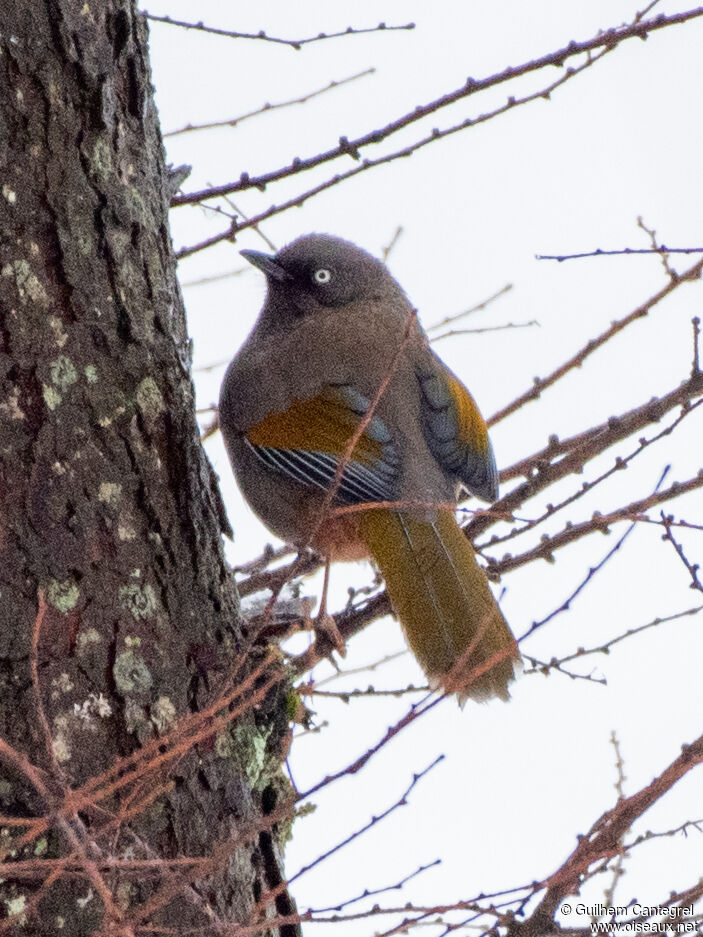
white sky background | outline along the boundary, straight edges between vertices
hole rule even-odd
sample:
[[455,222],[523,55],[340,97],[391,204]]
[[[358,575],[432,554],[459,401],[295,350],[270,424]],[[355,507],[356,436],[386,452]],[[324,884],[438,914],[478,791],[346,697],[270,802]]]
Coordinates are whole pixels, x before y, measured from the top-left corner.
[[[487,417],[666,284],[657,257],[599,258],[558,263],[535,260],[535,254],[650,245],[635,223],[640,214],[668,246],[701,246],[703,21],[628,42],[553,95],[435,144],[410,158],[367,172],[262,226],[277,247],[310,230],[339,234],[379,255],[399,224],[405,229],[388,262],[427,325],[481,301],[510,281],[513,292],[464,324],[476,327],[537,319],[541,327],[446,339],[436,348],[471,389]],[[317,811],[296,823],[286,859],[289,876],[392,803],[417,773],[442,752],[447,758],[413,791],[408,805],[294,884],[299,909],[326,907],[398,880],[439,857],[443,862],[379,903],[447,903],[542,878],[558,867],[598,816],[615,803],[615,765],[609,732],[616,729],[625,761],[627,795],[648,782],[702,731],[701,615],[663,626],[573,665],[575,670],[607,677],[607,686],[560,676],[523,676],[508,706],[443,703],[398,736],[360,772],[316,796]],[[637,5],[619,0],[382,2],[228,3],[149,0],[148,11],[240,31],[298,38],[355,26],[415,21],[416,30],[341,38],[294,49],[262,42],[220,38],[153,23],[151,29],[152,67],[164,132],[191,123],[232,118],[263,105],[299,96],[373,66],[376,73],[300,106],[255,118],[236,127],[167,139],[169,161],[194,165],[186,192],[276,168],[379,126],[473,77],[481,78],[633,18]],[[585,365],[491,432],[500,467],[541,448],[550,433],[570,435],[676,387],[691,371],[691,317],[702,313],[703,291],[691,284],[595,354]],[[641,525],[567,612],[533,636],[523,650],[545,659],[604,641],[634,626],[700,604],[703,596],[688,588],[688,575],[657,527]],[[289,765],[302,790],[366,752],[418,697],[315,701],[316,721],[323,729],[295,741]],[[264,295],[263,277],[251,267],[241,277],[185,289],[196,368],[232,357],[254,321]],[[697,410],[677,433],[660,442],[614,478],[543,527],[551,532],[651,493],[666,463],[673,465],[666,483],[691,477],[701,465],[703,419]],[[625,530],[619,524],[608,537],[596,534],[559,553],[555,566],[541,561],[504,578],[503,608],[517,636],[560,604]],[[703,871],[703,836],[696,833],[644,844],[629,859],[615,899],[656,905],[675,887],[690,885]],[[245,562],[271,539],[242,504],[219,437],[208,443],[237,539],[228,549],[232,563]],[[555,69],[457,104],[389,142],[385,151],[557,79]],[[698,768],[648,814],[635,831],[665,830],[703,815],[703,775]],[[243,267],[238,248],[267,249],[255,232],[246,231],[234,246],[226,243],[180,263],[181,282]],[[269,188],[233,197],[240,210],[252,215],[353,164],[350,159]],[[354,668],[404,647],[396,622],[377,622],[351,642],[344,668]],[[370,675],[351,676],[329,688],[402,687],[423,677],[407,653]],[[185,207],[171,214],[176,247],[197,242],[225,227],[226,219]],[[365,583],[369,570],[361,565],[334,568],[336,607],[344,604],[348,582]],[[199,407],[215,402],[224,368],[196,373]],[[557,488],[562,497],[612,464],[613,450]],[[700,491],[666,508],[696,524],[703,519]],[[331,926],[335,934],[369,935],[390,923],[371,919]],[[582,900],[599,901],[611,876],[602,876],[583,890]],[[701,557],[701,533],[681,537],[694,560]],[[525,506],[520,516],[538,516],[549,492]],[[679,0],[658,5],[655,14],[689,8]],[[680,271],[694,263],[694,257],[671,260]],[[621,456],[636,448],[636,438],[616,450]],[[305,935],[331,932],[307,924]]]

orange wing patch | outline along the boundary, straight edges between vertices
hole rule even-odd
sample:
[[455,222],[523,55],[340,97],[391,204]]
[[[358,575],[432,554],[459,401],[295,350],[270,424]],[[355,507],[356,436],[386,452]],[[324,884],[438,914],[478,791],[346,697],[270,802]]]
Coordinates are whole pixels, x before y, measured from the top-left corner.
[[[309,452],[322,452],[337,456],[342,456],[360,421],[360,415],[341,402],[324,393],[307,400],[294,399],[286,411],[271,414],[247,431],[248,441],[257,446],[288,450],[301,450]],[[354,460],[369,465],[382,458],[383,444],[364,433],[357,442],[353,454]]]
[[456,409],[458,438],[465,445],[473,448],[482,455],[486,453],[489,447],[489,439],[486,424],[472,396],[463,384],[452,375],[448,375],[446,380],[452,400]]

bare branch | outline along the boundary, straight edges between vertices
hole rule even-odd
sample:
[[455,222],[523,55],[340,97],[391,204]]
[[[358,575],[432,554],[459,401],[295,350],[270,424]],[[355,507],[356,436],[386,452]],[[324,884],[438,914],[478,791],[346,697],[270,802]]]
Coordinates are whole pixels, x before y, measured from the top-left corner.
[[330,91],[338,88],[362,78],[375,73],[376,69],[372,67],[340,80],[331,80],[326,86],[298,97],[274,103],[267,102],[261,107],[234,118],[219,121],[215,121],[199,124],[188,124],[181,128],[163,133],[164,138],[170,137],[191,132],[227,127],[232,128],[252,118],[266,114],[295,105],[303,104]]
[[[703,15],[703,6],[668,16],[661,15],[649,20],[634,21],[630,24],[603,31],[591,39],[579,42],[571,41],[567,46],[518,66],[509,67],[500,72],[482,79],[468,78],[464,85],[416,108],[411,112],[380,128],[368,132],[352,140],[341,138],[338,146],[312,157],[294,160],[289,166],[255,177],[245,173],[238,182],[191,193],[174,199],[173,206],[198,203],[204,200],[251,188],[263,189],[270,183],[305,171],[339,157],[348,156],[358,159],[360,150],[369,145],[377,144],[422,119],[458,101],[485,90],[548,67],[562,67],[566,61],[576,56],[611,51],[624,41],[633,38],[646,38],[650,33],[695,19]],[[585,64],[574,69],[574,73],[589,65],[596,58],[590,58]],[[538,92],[538,97],[545,97],[553,86]],[[467,121],[462,127],[476,122]],[[514,107],[514,101],[507,106]]]
[[394,884],[373,889],[366,889],[361,895],[348,899],[333,907],[323,908],[314,910],[316,915],[342,910],[350,905],[369,898],[374,897],[389,891],[400,890],[410,881],[429,869],[441,864],[441,860],[439,859],[421,866],[413,872],[407,875]]
[[393,250],[402,236],[403,232],[403,226],[398,226],[388,244],[384,246],[381,252],[381,258],[385,264]]
[[672,544],[677,555],[687,570],[691,579],[690,588],[703,592],[703,584],[700,579],[698,573],[699,573],[700,565],[689,560],[682,546],[674,537],[671,531],[672,524],[666,514],[662,511],[660,515],[665,532],[662,539]]
[[287,885],[291,884],[310,870],[353,841],[401,807],[406,806],[408,798],[416,785],[444,759],[444,755],[439,755],[424,769],[414,774],[410,783],[400,797],[384,810],[374,816],[362,827],[348,835],[345,839],[317,857],[314,861],[303,867],[289,879]]
[[439,329],[445,326],[451,325],[464,318],[478,311],[482,311],[501,297],[505,295],[513,289],[513,283],[507,283],[499,290],[480,302],[458,313],[452,314],[427,327],[427,332],[430,334]]
[[528,654],[523,655],[535,669],[545,674],[552,669],[561,670],[563,664],[595,654],[602,654],[607,655],[614,646],[638,634],[650,629],[657,628],[664,624],[699,614],[703,611],[703,605],[699,605],[668,616],[657,617],[642,625],[629,629],[613,638],[597,646],[589,648],[579,647],[575,652],[563,656],[558,659],[554,658],[550,662],[541,661]]
[[531,389],[520,396],[486,421],[489,427],[494,425],[521,408],[525,403],[538,399],[543,390],[555,383],[568,372],[581,366],[587,358],[633,322],[648,315],[651,309],[658,304],[684,282],[691,282],[699,279],[703,270],[703,259],[682,273],[676,280],[668,282],[663,288],[625,317],[614,321],[609,328],[590,341],[572,357],[545,378],[535,378]]
[[[375,159],[366,158],[356,168],[340,173],[279,205],[275,205],[243,222],[233,219],[228,229],[197,244],[182,248],[175,254],[180,260],[224,240],[234,240],[237,234],[293,207],[299,207],[311,198],[347,180],[371,169],[411,155],[417,151],[439,140],[483,123],[525,104],[541,99],[549,99],[551,94],[562,85],[591,66],[616,47],[604,49],[587,59],[582,65],[569,68],[564,75],[544,88],[519,98],[510,95],[505,104],[474,118],[468,118],[457,124],[444,129],[433,128],[429,134],[417,141],[394,152]],[[224,195],[230,192],[252,187],[249,173],[243,173],[239,183],[227,185],[218,189],[207,189],[200,199],[188,196],[178,196],[170,203],[175,207],[185,204],[194,204],[205,199]],[[306,163],[305,169],[311,168],[319,162],[316,156],[313,160],[302,161],[297,158],[293,160],[294,171],[289,167],[280,172],[279,178],[285,178],[298,172],[298,167]],[[343,153],[348,153],[356,159],[361,158],[346,137],[340,137],[340,144]],[[319,160],[324,163],[338,156],[335,150],[332,156]],[[268,182],[260,182],[258,186],[263,192]]]
[[703,761],[703,735],[689,745],[684,745],[680,756],[676,759],[648,785],[630,797],[619,799],[617,804],[598,819],[585,836],[580,837],[577,847],[562,865],[538,886],[546,891],[539,904],[524,923],[517,922],[507,930],[511,937],[532,937],[553,931],[552,922],[562,899],[571,894],[578,894],[583,880],[593,865],[601,860],[617,856],[622,851],[621,840],[637,819],[659,800],[685,775]]
[[533,622],[526,632],[520,637],[520,641],[528,637],[535,631],[559,615],[569,610],[572,603],[587,586],[595,576],[621,548],[625,541],[636,527],[636,523],[634,521],[625,531],[614,545],[599,562],[589,568],[585,576],[578,585],[560,605],[542,619]]
[[703,487],[703,468],[696,475],[683,482],[675,482],[668,488],[650,495],[606,514],[595,512],[590,520],[578,524],[568,525],[560,532],[552,536],[543,536],[539,544],[522,554],[515,556],[508,555],[499,561],[489,560],[487,570],[489,575],[498,576],[505,572],[522,566],[537,558],[553,561],[555,551],[593,532],[608,533],[611,526],[620,521],[635,519],[652,507],[692,491]]
[[322,32],[315,36],[299,39],[288,39],[270,36],[263,29],[257,33],[243,33],[207,26],[201,22],[196,23],[177,20],[167,16],[159,16],[143,11],[143,15],[149,20],[233,39],[243,39],[260,40],[291,47],[297,51],[306,45],[328,39],[378,32],[406,30],[411,30],[415,28],[415,23],[409,23],[389,26],[382,22],[372,27],[348,27],[342,31],[327,33]]
[[[677,419],[651,438],[640,437],[635,449],[625,456],[617,456],[611,466],[594,479],[582,483],[577,491],[556,504],[549,503],[541,515],[524,523],[524,526],[513,528],[508,534],[501,536],[492,536],[487,545],[493,547],[497,544],[507,542],[535,528],[566,507],[570,506],[615,474],[626,469],[630,463],[653,444],[669,436],[691,413],[703,404],[703,400],[699,400],[694,405],[685,400]],[[568,467],[571,472],[579,472],[586,461],[579,461],[584,455],[588,461],[596,456],[596,452],[586,444],[577,458],[577,449],[564,461],[566,465],[559,463],[560,469]],[[591,438],[591,445],[595,444],[598,452],[604,451],[600,447],[605,440],[594,435]],[[619,429],[623,430],[623,424],[619,424]],[[483,549],[479,544],[478,549]]]
[[703,248],[671,248],[664,245],[659,247],[645,248],[625,248],[608,250],[599,248],[585,252],[561,255],[554,255],[538,254],[534,256],[536,260],[555,260],[559,262],[574,259],[605,256],[638,255],[647,255],[656,254],[660,255],[677,254],[692,254],[703,253]]
[[539,327],[540,323],[536,320],[530,320],[526,322],[518,323],[510,322],[498,325],[477,328],[457,329],[452,329],[431,338],[432,344],[446,338],[470,334],[482,334],[508,330],[528,328],[535,326]]

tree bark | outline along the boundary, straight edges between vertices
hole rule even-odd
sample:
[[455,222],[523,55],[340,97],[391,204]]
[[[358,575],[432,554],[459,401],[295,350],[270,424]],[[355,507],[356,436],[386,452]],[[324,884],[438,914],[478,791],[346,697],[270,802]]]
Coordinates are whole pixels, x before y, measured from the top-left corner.
[[[266,650],[251,648],[221,546],[223,514],[215,479],[199,442],[190,374],[189,346],[168,227],[169,186],[149,76],[146,26],[132,1],[6,0],[0,6],[0,626],[0,902],[10,926],[31,934],[131,934],[146,925],[216,934],[227,921],[250,922],[292,911],[284,891],[267,907],[263,898],[281,878],[276,819],[287,793],[279,770],[288,732],[285,683],[266,664]],[[168,859],[215,856],[211,866],[177,866]],[[207,708],[228,692],[223,711]]]

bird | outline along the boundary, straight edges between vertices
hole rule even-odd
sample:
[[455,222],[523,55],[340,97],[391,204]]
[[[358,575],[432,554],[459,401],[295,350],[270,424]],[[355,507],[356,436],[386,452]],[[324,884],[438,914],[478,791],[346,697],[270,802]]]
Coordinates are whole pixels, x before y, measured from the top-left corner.
[[311,547],[330,562],[374,559],[408,643],[432,687],[465,700],[507,699],[519,662],[518,648],[470,543],[457,522],[454,509],[462,489],[490,504],[498,498],[498,472],[486,425],[470,392],[432,349],[413,306],[384,263],[351,242],[335,236],[315,233],[301,236],[274,254],[242,249],[241,254],[266,276],[267,295],[254,327],[226,370],[219,399],[219,423],[233,471],[246,501],[270,531],[296,548]]

